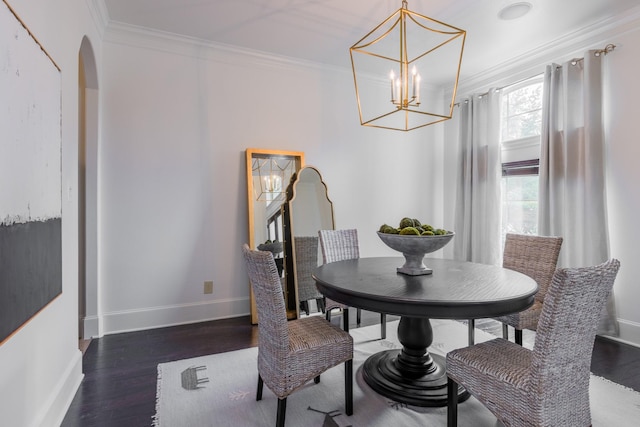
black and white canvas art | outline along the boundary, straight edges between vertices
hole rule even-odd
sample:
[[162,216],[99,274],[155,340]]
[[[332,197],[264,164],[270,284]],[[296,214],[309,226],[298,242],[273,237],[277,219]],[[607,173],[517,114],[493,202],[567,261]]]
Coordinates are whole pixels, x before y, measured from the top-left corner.
[[59,68],[13,11],[6,0],[0,2],[0,343],[4,342],[17,330],[62,292],[61,203],[61,78]]

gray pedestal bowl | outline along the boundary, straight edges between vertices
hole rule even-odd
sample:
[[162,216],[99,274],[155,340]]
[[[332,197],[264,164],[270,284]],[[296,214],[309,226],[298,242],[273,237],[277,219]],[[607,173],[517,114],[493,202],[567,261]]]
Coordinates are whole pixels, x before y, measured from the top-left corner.
[[405,264],[401,267],[397,267],[397,272],[408,275],[421,275],[430,274],[434,271],[423,264],[423,259],[426,254],[439,250],[449,243],[456,233],[450,232],[443,235],[424,236],[410,235],[389,234],[377,232],[378,235],[385,244],[391,248],[402,253],[405,259]]

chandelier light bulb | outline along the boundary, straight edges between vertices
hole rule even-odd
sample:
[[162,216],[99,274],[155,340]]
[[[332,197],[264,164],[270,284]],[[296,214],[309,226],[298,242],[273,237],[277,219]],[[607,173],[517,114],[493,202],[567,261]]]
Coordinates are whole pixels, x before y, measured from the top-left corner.
[[266,191],[271,192],[279,192],[281,189],[281,178],[277,175],[273,174],[273,175],[263,177]]
[[389,76],[391,83],[391,102],[394,103],[395,103],[396,100],[395,95],[395,74],[393,70],[391,70],[389,74]]

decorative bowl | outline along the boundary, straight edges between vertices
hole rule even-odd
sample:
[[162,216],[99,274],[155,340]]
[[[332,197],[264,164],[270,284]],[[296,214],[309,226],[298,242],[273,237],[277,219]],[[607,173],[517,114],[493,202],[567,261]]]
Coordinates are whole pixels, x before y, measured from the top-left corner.
[[377,234],[384,243],[391,248],[402,253],[405,259],[405,264],[401,267],[397,267],[397,272],[408,275],[419,275],[432,274],[433,270],[429,268],[423,263],[423,259],[426,254],[436,251],[444,247],[454,237],[455,233],[449,232],[443,235],[424,236],[412,235],[403,235],[382,233],[378,231]]

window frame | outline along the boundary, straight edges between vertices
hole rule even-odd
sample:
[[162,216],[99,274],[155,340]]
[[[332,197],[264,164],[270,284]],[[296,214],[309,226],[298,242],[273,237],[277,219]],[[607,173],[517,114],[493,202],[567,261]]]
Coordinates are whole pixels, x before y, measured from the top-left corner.
[[[280,209],[272,215],[267,219],[267,239],[274,241],[283,241],[281,235],[283,234],[282,225],[282,213]],[[271,227],[273,223],[273,228]]]
[[535,159],[518,161],[508,162],[502,163],[502,177],[513,176],[517,176],[534,175],[539,176],[539,170],[540,158]]

